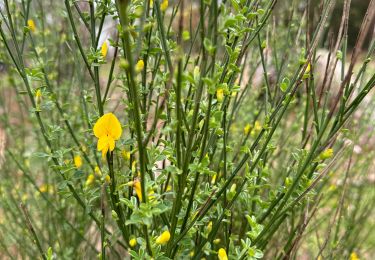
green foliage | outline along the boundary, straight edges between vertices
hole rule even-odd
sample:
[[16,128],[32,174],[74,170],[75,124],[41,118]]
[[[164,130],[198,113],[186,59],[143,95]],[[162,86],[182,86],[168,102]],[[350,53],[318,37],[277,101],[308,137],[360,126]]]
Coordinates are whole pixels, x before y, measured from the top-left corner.
[[[306,1],[241,0],[221,1],[152,1],[105,0],[23,1],[5,0],[0,9],[0,61],[5,67],[0,73],[0,166],[2,176],[0,188],[0,258],[87,259],[217,259],[219,249],[224,249],[229,259],[276,259],[299,258],[366,259],[374,254],[375,237],[369,230],[374,227],[375,193],[373,187],[375,128],[372,90],[375,85],[374,40],[368,46],[362,44],[369,27],[364,21],[355,49],[348,50],[348,31],[346,19],[355,6],[337,3],[343,9],[341,30],[333,30],[334,1],[324,1],[321,6],[308,6]],[[103,158],[92,129],[99,118],[111,111],[121,122],[122,136]],[[368,8],[370,16],[375,8],[372,1]]]

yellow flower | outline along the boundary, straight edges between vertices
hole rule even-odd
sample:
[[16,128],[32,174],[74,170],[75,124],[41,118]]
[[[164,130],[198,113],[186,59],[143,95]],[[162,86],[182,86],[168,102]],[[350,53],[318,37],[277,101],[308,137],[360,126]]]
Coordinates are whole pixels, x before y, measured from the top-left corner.
[[217,88],[216,95],[218,102],[222,102],[224,97],[224,90],[221,88],[219,88],[218,90]]
[[82,160],[80,156],[78,155],[77,154],[74,158],[74,163],[76,167],[76,168],[80,168],[82,165]]
[[255,121],[253,130],[251,132],[251,136],[253,137],[257,134],[262,130],[262,126],[260,122],[258,121],[259,120]]
[[152,201],[156,198],[155,193],[153,190],[150,190],[148,193],[148,198],[151,202]]
[[136,171],[136,162],[135,159],[132,163],[131,170],[134,174]]
[[104,41],[104,42],[101,47],[101,53],[104,58],[106,57],[108,50],[108,46],[107,41]]
[[320,157],[321,160],[323,160],[331,158],[333,155],[333,150],[334,149],[330,148],[328,149],[327,149],[321,153],[319,157]]
[[35,94],[35,101],[38,106],[41,102],[42,98],[42,93],[40,89],[38,89]]
[[36,99],[37,98],[41,98],[42,94],[40,89],[38,89],[35,94]]
[[94,183],[95,178],[94,174],[90,174],[87,178],[85,185],[88,186],[89,186]]
[[249,134],[251,129],[251,125],[249,123],[245,125],[247,126],[244,127],[244,134],[247,135]]
[[226,250],[224,248],[220,248],[218,251],[218,259],[221,260],[228,260],[227,253],[226,255]]
[[108,150],[113,151],[115,146],[115,141],[119,139],[122,133],[122,129],[121,125],[119,121],[115,115],[111,113],[107,113],[98,119],[93,128],[94,134],[98,139],[97,147],[98,151],[102,151],[102,156],[104,159],[108,151]]
[[39,187],[39,191],[42,193],[44,193],[48,191],[49,189],[49,185],[47,184],[43,184]]
[[210,221],[207,226],[207,230],[208,234],[212,231],[212,223],[213,225],[212,221]]
[[354,252],[352,252],[350,256],[350,260],[360,260],[360,259],[356,253]]
[[309,73],[311,69],[311,66],[309,62],[306,68],[305,73],[305,74]]
[[142,202],[142,197],[141,184],[139,180],[135,180],[133,183],[133,187],[140,201]]
[[161,11],[165,11],[168,7],[168,0],[163,0],[163,1],[160,5],[160,7]]
[[216,172],[212,177],[211,182],[212,185],[215,184],[217,176]]
[[110,183],[111,179],[109,175],[106,175],[105,177],[105,181],[108,183]]
[[231,194],[232,193],[236,192],[236,185],[237,184],[233,183],[230,189]]
[[144,68],[144,62],[141,58],[136,64],[135,67],[135,71],[137,72],[141,72]]
[[122,149],[122,154],[124,159],[128,161],[129,159],[130,161],[131,153],[127,151],[124,149],[123,151]]
[[259,121],[255,121],[254,130],[259,131],[262,129],[262,125],[261,124]]
[[133,239],[130,239],[129,243],[130,247],[135,247],[137,244],[137,240],[135,238],[131,238]]
[[170,233],[167,229],[167,231],[165,231],[156,239],[156,243],[162,245],[166,244],[169,241],[170,237]]
[[94,171],[96,175],[100,177],[101,175],[102,177],[102,174],[100,168],[97,166],[95,166]]
[[30,18],[27,22],[28,28],[33,32],[37,31],[36,30],[36,26],[33,20],[31,19]]

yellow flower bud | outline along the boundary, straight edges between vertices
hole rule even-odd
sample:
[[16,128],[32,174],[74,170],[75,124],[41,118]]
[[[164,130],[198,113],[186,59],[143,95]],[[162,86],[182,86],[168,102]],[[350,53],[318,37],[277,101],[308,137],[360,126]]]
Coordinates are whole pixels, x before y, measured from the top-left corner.
[[162,10],[164,12],[168,7],[168,0],[163,0],[163,1],[160,5],[161,12]]
[[161,245],[165,245],[170,239],[170,233],[167,229],[167,231],[165,231],[156,239],[156,243]]
[[43,184],[39,187],[39,191],[42,193],[44,193],[48,191],[48,185],[47,184]]
[[212,177],[211,182],[212,185],[215,184],[217,176],[216,172]]
[[261,123],[257,120],[256,122],[255,120],[254,130],[259,131],[263,128],[262,127]]
[[76,167],[76,168],[80,168],[82,165],[82,160],[80,156],[78,155],[77,154],[74,158],[74,163]]
[[220,248],[218,251],[218,259],[221,260],[228,260],[227,254],[225,249],[224,248]]
[[101,175],[102,177],[102,174],[100,168],[97,166],[95,166],[94,171],[96,175],[100,177]]
[[222,241],[220,240],[222,239],[218,238],[214,240],[213,241],[214,244],[218,244]]
[[136,162],[135,159],[132,163],[131,169],[134,174],[136,171]]
[[232,193],[235,193],[236,191],[236,185],[237,184],[233,183],[230,189],[231,194]]
[[107,41],[104,41],[104,42],[101,47],[101,53],[104,59],[106,57],[108,50],[108,46]]
[[249,123],[245,125],[247,126],[244,127],[244,134],[247,135],[249,134],[251,129],[251,125]]
[[310,72],[311,68],[311,67],[310,63],[309,63],[306,68],[305,73],[306,74]]
[[222,103],[221,102],[223,101],[224,97],[224,90],[221,88],[219,88],[218,90],[217,88],[216,95],[218,102]]
[[86,186],[90,186],[95,181],[95,177],[94,174],[90,174],[87,178],[86,183],[85,182]]
[[207,230],[208,234],[212,231],[212,221],[210,221],[207,226]]
[[354,252],[352,252],[350,256],[350,260],[360,260],[360,259],[356,253]]
[[321,153],[319,157],[320,157],[321,161],[322,160],[328,159],[332,157],[334,152],[332,148],[328,148],[330,149],[327,149]]
[[36,30],[36,26],[33,20],[31,19],[30,18],[27,22],[28,28],[33,32],[37,31]]
[[141,184],[139,180],[135,180],[133,183],[133,187],[139,199],[139,201],[143,202],[142,201],[142,197]]
[[122,155],[124,159],[128,161],[129,159],[130,161],[131,153],[125,150],[125,149],[123,150],[122,151]]
[[137,72],[141,72],[144,68],[144,62],[142,59],[138,61],[135,67],[135,71]]
[[135,238],[131,238],[133,239],[130,239],[129,243],[130,247],[135,247],[137,244],[137,240]]
[[36,99],[37,98],[41,98],[42,94],[42,93],[40,89],[38,89],[35,94]]

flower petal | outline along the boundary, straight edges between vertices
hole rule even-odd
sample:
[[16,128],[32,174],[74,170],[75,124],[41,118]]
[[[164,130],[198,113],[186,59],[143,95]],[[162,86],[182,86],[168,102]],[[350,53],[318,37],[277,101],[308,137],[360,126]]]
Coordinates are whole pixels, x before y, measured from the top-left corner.
[[108,136],[107,143],[108,141],[109,150],[112,151],[114,150],[115,144],[115,140],[110,136]]
[[101,117],[98,120],[95,124],[93,129],[95,137],[99,138],[105,135],[110,135],[114,140],[118,140],[121,136],[122,132],[122,128],[120,123],[116,116],[115,115],[111,113],[106,113],[108,114],[105,114]]
[[108,151],[108,146],[106,146],[102,151],[102,158],[105,159],[106,157],[106,155]]
[[106,115],[103,115],[103,116],[99,118],[95,124],[93,129],[94,133],[94,135],[98,138],[99,138],[107,134],[107,123],[108,119],[107,119]]
[[97,146],[97,150],[100,151],[104,149],[106,146],[108,150],[108,138],[107,136],[103,136],[99,138],[98,141]]
[[110,113],[108,113],[108,127],[109,135],[111,135],[112,136],[114,140],[118,140],[121,136],[122,132],[122,128],[120,123],[116,116],[114,114]]

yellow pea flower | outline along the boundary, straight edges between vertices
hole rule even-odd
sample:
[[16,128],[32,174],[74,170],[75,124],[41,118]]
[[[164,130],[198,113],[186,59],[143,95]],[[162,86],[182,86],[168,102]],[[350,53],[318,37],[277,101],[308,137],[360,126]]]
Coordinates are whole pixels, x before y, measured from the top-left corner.
[[251,136],[253,137],[257,134],[262,130],[262,125],[258,120],[256,121],[255,121],[253,129],[251,132]]
[[43,184],[39,187],[39,191],[42,193],[44,193],[48,191],[48,184]]
[[257,131],[258,131],[262,130],[262,126],[260,122],[259,121],[255,121],[254,129]]
[[101,53],[104,58],[106,57],[108,50],[108,46],[107,41],[104,41],[104,42],[101,47]]
[[168,7],[168,0],[163,0],[163,1],[160,5],[160,7],[161,11],[165,11]]
[[352,252],[350,256],[350,260],[360,260],[360,259],[356,253],[354,252]]
[[105,177],[105,181],[106,183],[110,183],[111,181],[111,179],[109,175],[106,175]]
[[42,98],[42,93],[40,89],[38,89],[35,93],[35,101],[38,106],[41,102]]
[[148,193],[148,199],[151,201],[155,200],[156,196],[155,197],[155,192],[152,190],[151,189]]
[[137,240],[135,238],[131,238],[133,239],[130,239],[129,243],[130,247],[135,247],[137,244]]
[[217,88],[216,95],[218,102],[222,103],[221,102],[223,101],[224,97],[224,90],[221,88],[219,88],[218,90]]
[[37,98],[41,98],[42,94],[42,93],[40,89],[38,89],[35,94],[36,99]]
[[141,184],[139,180],[135,180],[133,183],[133,187],[140,201],[141,203],[142,201],[142,197]]
[[30,18],[27,22],[28,28],[33,32],[37,31],[36,30],[36,26],[33,20],[31,19]]
[[90,174],[87,178],[85,185],[88,186],[89,186],[94,183],[95,178],[94,174]]
[[74,156],[74,163],[76,167],[76,168],[80,168],[82,165],[82,160],[80,156],[79,155],[75,155],[77,156]]
[[218,251],[218,259],[221,260],[228,260],[227,253],[226,255],[226,250],[224,248],[220,248]]
[[93,128],[94,134],[98,139],[97,148],[98,151],[102,151],[102,156],[104,159],[108,151],[113,151],[115,147],[115,141],[119,139],[122,133],[122,129],[121,125],[119,121],[115,115],[111,113],[107,113],[98,119]]
[[129,161],[131,157],[131,153],[127,151],[125,150],[126,149],[122,150],[122,155],[124,159],[128,161],[128,159]]
[[328,159],[332,157],[334,152],[332,148],[328,148],[330,149],[327,149],[321,153],[319,157],[320,157],[321,161],[322,160]]
[[306,74],[310,72],[311,68],[311,67],[310,63],[309,63],[306,68],[305,73]]
[[136,171],[136,163],[138,163],[134,160],[132,163],[131,170],[134,174]]
[[156,239],[156,243],[162,245],[166,244],[169,241],[170,237],[170,233],[167,229],[167,231],[165,231]]
[[207,233],[209,234],[212,230],[212,225],[213,225],[212,221],[210,221],[207,226]]
[[95,166],[94,171],[97,176],[101,177],[102,175],[100,168],[97,166]]
[[249,134],[251,129],[251,125],[249,123],[245,125],[247,126],[244,127],[244,134],[247,135]]
[[211,182],[212,185],[215,184],[217,176],[216,172],[212,177]]
[[144,68],[144,62],[141,58],[136,64],[135,67],[135,71],[137,72],[141,72]]

